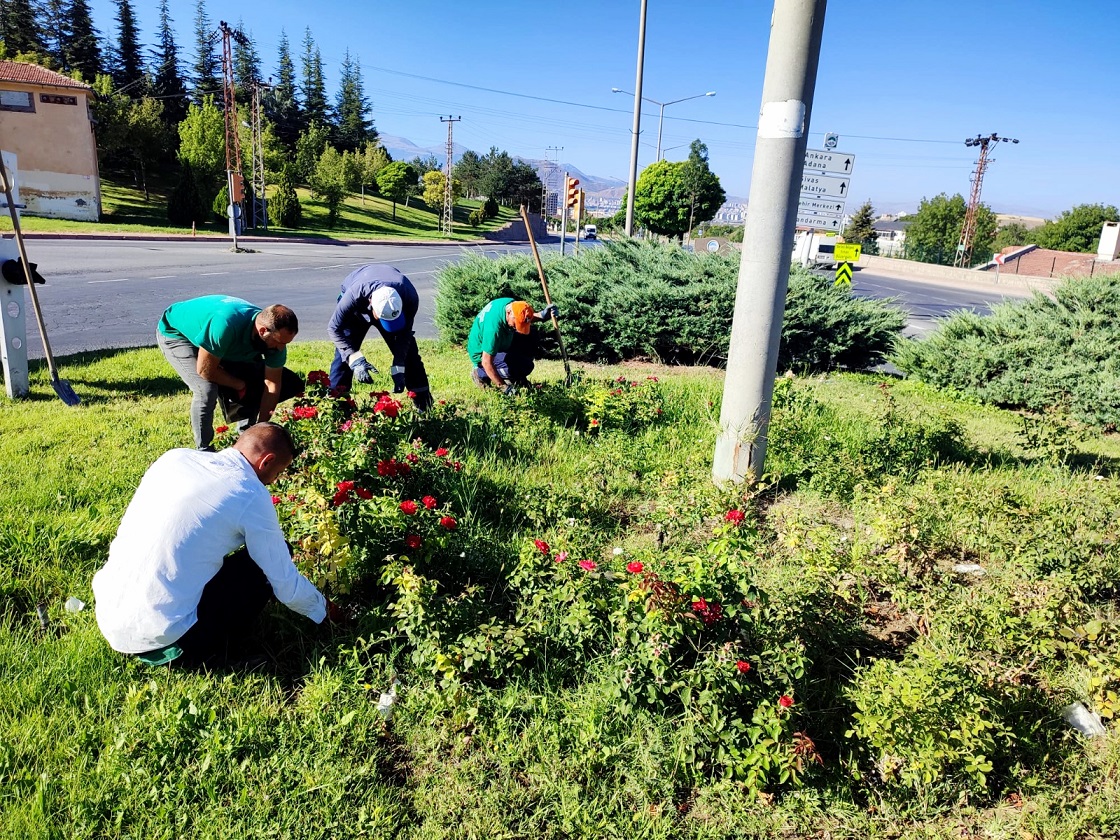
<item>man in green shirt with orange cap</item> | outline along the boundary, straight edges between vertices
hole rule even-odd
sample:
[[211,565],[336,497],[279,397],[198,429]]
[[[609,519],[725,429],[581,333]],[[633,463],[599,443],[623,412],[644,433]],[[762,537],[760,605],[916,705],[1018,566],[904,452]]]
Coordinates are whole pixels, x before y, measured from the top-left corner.
[[484,306],[473,321],[468,340],[467,349],[474,367],[471,378],[482,388],[492,385],[503,388],[508,395],[527,384],[527,377],[534,368],[534,343],[531,336],[532,323],[546,320],[559,313],[555,303],[536,313],[529,303],[509,297],[494,299]]

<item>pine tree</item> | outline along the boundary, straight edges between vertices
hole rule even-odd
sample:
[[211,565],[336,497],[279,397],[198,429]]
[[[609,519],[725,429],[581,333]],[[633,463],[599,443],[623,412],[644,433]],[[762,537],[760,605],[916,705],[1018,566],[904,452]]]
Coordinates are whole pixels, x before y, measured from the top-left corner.
[[69,17],[66,0],[47,0],[41,4],[41,31],[47,54],[55,65],[64,71],[68,71],[67,54],[70,35]]
[[174,127],[183,119],[187,110],[186,87],[180,74],[178,58],[178,48],[175,41],[169,9],[169,0],[161,0],[159,16],[158,48],[151,52],[151,64],[153,71],[152,92],[163,104],[163,122],[169,127]]
[[69,9],[69,36],[64,66],[71,72],[78,71],[86,82],[92,82],[102,70],[102,57],[99,34],[93,24],[88,0],[72,0]]
[[264,112],[267,119],[274,124],[277,136],[287,149],[294,150],[298,137],[305,126],[297,96],[295,67],[291,57],[289,40],[282,29],[278,53],[278,81],[264,101]]
[[878,234],[874,229],[874,222],[875,218],[871,200],[867,199],[850,219],[849,223],[842,233],[845,242],[862,244],[864,252],[874,254],[878,252],[877,245]]
[[342,63],[338,94],[336,102],[337,124],[336,139],[339,150],[355,151],[367,140],[375,139],[376,133],[371,137],[371,123],[367,116],[370,106],[364,95],[362,78],[359,63],[351,60],[348,48]]
[[317,124],[325,126],[329,124],[330,118],[329,109],[323,76],[321,55],[308,26],[305,31],[303,43],[304,50],[302,60],[302,78],[301,93],[304,109],[306,125]]
[[197,104],[201,105],[206,95],[212,95],[221,103],[222,80],[220,64],[217,54],[216,44],[218,36],[208,17],[205,7],[205,0],[197,0],[194,31],[195,37],[195,59],[192,69],[192,97]]
[[36,53],[45,54],[45,48],[35,7],[30,0],[7,0],[0,9],[0,37],[4,42],[6,53],[10,58],[22,53]]
[[253,84],[261,81],[260,59],[250,33],[245,32],[243,25],[240,19],[236,29],[244,35],[244,39],[235,40],[233,47],[233,68],[238,100],[246,103],[251,100]]
[[130,0],[117,0],[117,12],[118,34],[117,41],[113,54],[111,73],[115,84],[120,88],[131,85],[134,95],[141,92],[134,89],[145,79],[145,74],[135,17]]

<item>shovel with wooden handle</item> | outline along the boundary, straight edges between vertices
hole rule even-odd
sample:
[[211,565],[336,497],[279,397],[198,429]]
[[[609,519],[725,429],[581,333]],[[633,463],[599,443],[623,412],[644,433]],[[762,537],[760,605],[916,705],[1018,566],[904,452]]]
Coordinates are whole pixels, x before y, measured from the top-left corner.
[[80,404],[80,399],[68,381],[60,378],[54,361],[40,308],[31,267],[29,262],[7,171],[0,156],[0,181],[12,222],[16,241],[34,312],[42,341],[50,375],[52,386],[55,392],[66,405],[73,406]]
[[[520,208],[521,217],[524,223],[539,276],[542,286],[546,307],[552,304],[550,295],[542,262],[539,255],[532,230],[532,226],[528,217],[526,205],[522,204]],[[565,386],[572,385],[572,374],[568,358],[560,331],[556,314],[552,312],[551,317],[552,323],[555,330],[565,371]]]

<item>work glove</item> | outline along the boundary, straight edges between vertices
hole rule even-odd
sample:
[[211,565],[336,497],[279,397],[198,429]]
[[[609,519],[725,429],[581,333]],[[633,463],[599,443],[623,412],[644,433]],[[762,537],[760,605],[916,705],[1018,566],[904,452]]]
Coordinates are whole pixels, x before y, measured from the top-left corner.
[[345,612],[336,604],[330,598],[326,599],[327,613],[328,620],[333,624],[342,624],[347,622],[348,618]]
[[536,317],[540,320],[547,320],[554,316],[558,318],[559,316],[559,311],[556,304],[550,304],[543,309],[543,310],[536,314]]
[[505,388],[503,392],[506,396],[512,396],[516,395],[518,389],[515,384],[511,382]]
[[413,405],[418,412],[423,413],[427,412],[431,407],[434,402],[429,390],[422,391],[417,391],[413,399]]
[[351,355],[348,360],[348,363],[353,372],[355,378],[359,383],[368,384],[373,382],[372,376],[378,372],[376,368],[370,363],[366,359],[360,351]]
[[406,390],[405,373],[403,368],[394,367],[390,372],[394,387],[393,389],[393,393],[402,393]]

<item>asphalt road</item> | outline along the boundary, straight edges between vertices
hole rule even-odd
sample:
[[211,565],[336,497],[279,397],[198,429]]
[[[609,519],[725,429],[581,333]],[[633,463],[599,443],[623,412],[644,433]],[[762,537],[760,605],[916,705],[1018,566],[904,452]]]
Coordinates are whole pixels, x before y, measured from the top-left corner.
[[[299,340],[327,340],[326,329],[343,278],[356,267],[371,262],[389,262],[401,268],[416,285],[421,301],[416,330],[420,338],[439,337],[433,321],[436,271],[472,250],[491,255],[528,250],[526,246],[474,246],[427,244],[391,245],[356,245],[293,243],[253,243],[254,253],[231,253],[227,242],[197,241],[27,240],[28,255],[49,282],[38,290],[53,351],[60,356],[92,349],[153,345],[156,322],[169,303],[204,294],[233,294],[261,305],[281,301],[296,310],[301,322]],[[858,270],[852,287],[858,295],[880,298],[893,297],[910,312],[907,334],[920,334],[933,328],[935,319],[961,308],[983,311],[1004,296],[983,290],[967,290],[881,276]],[[27,328],[29,356],[42,357],[41,343],[33,319],[29,318]]]

